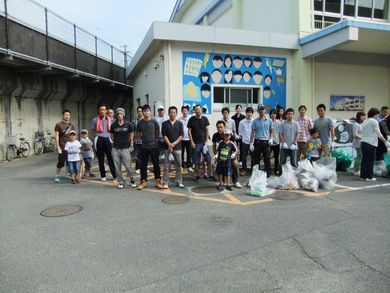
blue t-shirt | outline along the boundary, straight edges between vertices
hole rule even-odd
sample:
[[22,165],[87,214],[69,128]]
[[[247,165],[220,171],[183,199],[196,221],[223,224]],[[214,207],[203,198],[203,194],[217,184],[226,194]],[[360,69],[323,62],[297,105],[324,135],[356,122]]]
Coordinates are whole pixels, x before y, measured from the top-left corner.
[[255,139],[264,140],[268,140],[269,138],[270,131],[273,129],[273,124],[271,120],[269,119],[262,120],[259,118],[258,118],[254,120],[252,124],[252,129],[254,130],[255,138]]

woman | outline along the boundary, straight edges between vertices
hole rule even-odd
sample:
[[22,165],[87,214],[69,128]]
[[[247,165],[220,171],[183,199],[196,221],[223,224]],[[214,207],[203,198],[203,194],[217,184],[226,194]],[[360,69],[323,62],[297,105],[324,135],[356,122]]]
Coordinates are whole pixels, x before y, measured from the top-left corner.
[[371,181],[376,181],[376,178],[373,178],[373,172],[376,150],[378,143],[378,138],[384,142],[386,148],[390,148],[390,143],[388,143],[382,135],[379,128],[379,124],[376,119],[378,114],[381,112],[376,108],[372,108],[368,111],[367,116],[368,117],[362,124],[362,137],[361,142],[362,160],[360,174],[360,180]]
[[285,111],[284,107],[283,107],[279,105],[276,107],[277,109],[276,119],[280,121],[281,122],[286,119]]
[[362,135],[362,127],[361,125],[366,118],[366,116],[364,112],[357,112],[356,116],[356,120],[354,124],[353,125],[353,140],[352,145],[354,148],[356,152],[356,156],[354,164],[354,169],[353,169],[355,177],[356,176],[360,176],[360,170],[362,159],[361,143]]

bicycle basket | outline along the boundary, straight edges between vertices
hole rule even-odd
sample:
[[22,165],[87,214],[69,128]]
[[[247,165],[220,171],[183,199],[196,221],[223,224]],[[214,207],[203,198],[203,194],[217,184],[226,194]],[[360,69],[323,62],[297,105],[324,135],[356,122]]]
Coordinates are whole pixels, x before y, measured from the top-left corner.
[[36,133],[35,131],[35,139],[39,139],[44,138],[44,132],[37,131]]
[[6,144],[9,145],[16,145],[16,135],[14,136],[7,136],[6,139]]

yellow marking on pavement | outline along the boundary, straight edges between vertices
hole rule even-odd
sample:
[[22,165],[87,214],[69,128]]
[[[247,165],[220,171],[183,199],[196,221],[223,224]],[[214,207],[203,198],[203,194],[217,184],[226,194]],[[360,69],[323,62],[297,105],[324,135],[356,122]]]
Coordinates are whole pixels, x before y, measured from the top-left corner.
[[150,192],[158,193],[163,194],[178,196],[182,196],[186,197],[187,195],[183,193],[174,192],[170,189],[154,189],[146,188],[142,190],[144,190]]
[[328,195],[330,194],[330,191],[322,192],[315,192],[305,191],[301,191],[303,192],[299,192],[301,193],[305,196],[312,197],[316,197]]
[[223,203],[230,204],[240,205],[240,203],[229,201],[231,200],[226,200],[214,198],[208,197],[192,197],[200,200],[204,200],[207,201]]
[[346,188],[344,189],[339,189],[334,191],[335,193],[350,192],[353,190]]
[[93,180],[79,179],[83,182],[92,183],[103,185],[112,186],[116,186],[117,182],[110,181],[102,182],[104,181]]
[[242,202],[241,205],[246,206],[254,205],[257,204],[262,203],[266,203],[274,201],[272,198],[264,198],[266,199],[256,200],[257,201]]
[[242,202],[236,198],[236,197],[229,193],[224,193],[223,195],[228,198],[231,202],[231,203],[242,204]]

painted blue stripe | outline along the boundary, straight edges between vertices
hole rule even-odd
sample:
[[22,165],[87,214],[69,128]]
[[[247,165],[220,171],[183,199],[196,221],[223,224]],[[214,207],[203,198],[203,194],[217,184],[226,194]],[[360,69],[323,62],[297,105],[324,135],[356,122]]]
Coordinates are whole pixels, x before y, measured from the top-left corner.
[[384,31],[390,31],[390,24],[384,24],[358,21],[356,20],[347,19],[340,22],[336,23],[317,32],[305,37],[301,38],[299,42],[300,46],[330,34],[340,30],[346,27],[354,27]]

